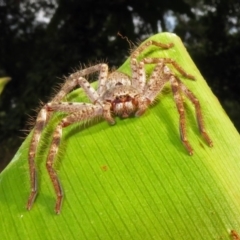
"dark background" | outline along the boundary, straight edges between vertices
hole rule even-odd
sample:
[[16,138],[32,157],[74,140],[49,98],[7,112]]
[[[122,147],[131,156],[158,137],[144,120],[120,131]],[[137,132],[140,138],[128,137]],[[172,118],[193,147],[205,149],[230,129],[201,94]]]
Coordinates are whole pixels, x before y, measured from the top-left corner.
[[58,77],[66,75],[83,64],[93,63],[99,61],[107,61],[111,67],[118,67],[124,62],[129,53],[129,44],[116,34],[119,32],[135,43],[161,31],[167,31],[174,32],[180,36],[195,62],[215,94],[234,123],[237,129],[240,130],[240,23],[240,0],[234,0],[149,0],[145,1],[131,0],[42,0],[35,1],[25,0],[0,0],[0,77],[9,76],[13,79],[6,87],[0,97],[0,171],[12,157],[23,140],[24,133],[20,130],[27,129],[27,122],[30,116],[36,116],[34,110],[39,106],[40,100],[46,102],[59,81]]

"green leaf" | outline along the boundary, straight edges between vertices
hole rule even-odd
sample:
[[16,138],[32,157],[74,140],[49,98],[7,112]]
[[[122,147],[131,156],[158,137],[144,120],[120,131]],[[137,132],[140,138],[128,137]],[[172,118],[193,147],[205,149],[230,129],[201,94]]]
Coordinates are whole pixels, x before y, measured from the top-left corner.
[[3,77],[5,78],[0,78],[0,96],[5,86],[11,79],[10,77]]
[[[180,140],[179,131],[179,118],[172,94],[168,85],[160,95],[158,101],[140,118],[116,119],[117,124],[111,127],[104,121],[98,121],[87,123],[83,126],[71,127],[64,129],[64,134],[56,167],[65,193],[65,197],[60,216],[54,213],[54,206],[56,197],[50,180],[45,167],[46,156],[51,139],[51,135],[55,125],[60,116],[55,116],[44,133],[42,138],[37,156],[38,175],[40,189],[34,205],[30,212],[25,209],[30,187],[27,159],[30,135],[24,142],[14,158],[0,176],[0,227],[1,239],[118,239],[185,239],[231,239],[230,232],[240,232],[240,139],[238,133],[187,53],[181,41],[175,34],[163,33],[150,37],[156,41],[167,43],[174,42],[174,48],[167,50],[162,50],[151,46],[148,51],[144,52],[144,56],[153,57],[169,57],[176,60],[188,73],[196,76],[196,81],[190,81],[179,76],[184,83],[191,89],[200,101],[204,117],[206,128],[214,143],[214,147],[210,149],[199,135],[193,106],[186,99],[185,104],[187,115],[187,131],[189,140],[195,150],[193,156],[189,156]],[[78,90],[71,94],[71,99],[85,101],[82,92]],[[130,73],[129,60],[119,69],[123,72]],[[147,66],[148,74],[152,66]]]

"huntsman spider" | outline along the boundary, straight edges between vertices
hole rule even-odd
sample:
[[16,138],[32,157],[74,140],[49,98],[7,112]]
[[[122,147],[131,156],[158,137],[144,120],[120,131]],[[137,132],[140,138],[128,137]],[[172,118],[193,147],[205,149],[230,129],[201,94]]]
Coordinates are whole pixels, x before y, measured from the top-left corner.
[[[202,113],[198,99],[195,96],[177,76],[170,69],[167,65],[172,65],[183,77],[190,79],[194,79],[194,77],[186,72],[177,62],[170,58],[143,58],[138,60],[140,54],[149,47],[153,47],[165,49],[169,49],[175,46],[171,43],[167,44],[158,42],[149,39],[133,51],[130,56],[131,77],[117,71],[109,73],[107,64],[101,63],[78,71],[73,73],[67,77],[59,92],[55,96],[52,100],[44,105],[38,114],[31,141],[29,151],[29,165],[31,190],[26,209],[30,210],[34,202],[38,189],[37,176],[35,164],[35,156],[42,132],[52,112],[62,112],[67,114],[57,125],[54,131],[46,163],[46,167],[56,193],[57,198],[55,208],[55,212],[59,215],[63,199],[63,190],[61,186],[60,181],[54,168],[54,161],[58,152],[63,129],[72,124],[97,117],[102,117],[111,125],[115,124],[114,116],[118,116],[125,118],[134,115],[138,117],[144,113],[161,92],[165,84],[169,82],[172,90],[175,103],[179,113],[180,135],[183,144],[190,155],[194,153],[186,135],[186,126],[185,113],[182,95],[185,95],[193,104],[195,108],[198,126],[201,134],[209,146],[212,146],[212,141],[205,130]],[[64,102],[63,98],[77,86],[81,87],[92,103],[76,102]],[[86,79],[86,76],[98,72],[98,88],[95,90]],[[145,69],[145,64],[154,64],[154,68],[147,80]]]

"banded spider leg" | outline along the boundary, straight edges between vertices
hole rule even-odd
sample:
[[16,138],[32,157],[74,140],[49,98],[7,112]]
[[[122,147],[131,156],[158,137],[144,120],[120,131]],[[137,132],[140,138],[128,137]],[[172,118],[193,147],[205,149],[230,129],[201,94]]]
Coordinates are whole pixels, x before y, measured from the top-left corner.
[[[103,109],[99,104],[75,103],[68,103],[60,102],[68,93],[78,85],[86,92],[92,103],[98,102],[99,94],[103,91],[108,73],[108,66],[105,64],[99,64],[71,74],[68,78],[65,83],[55,97],[41,109],[37,117],[35,128],[34,128],[29,150],[29,164],[30,178],[31,190],[27,205],[27,209],[30,210],[36,197],[38,189],[37,174],[35,163],[35,158],[37,149],[41,136],[41,134],[50,116],[53,111],[62,111],[70,114],[63,119],[57,126],[55,131],[47,159],[46,166],[57,195],[57,201],[55,209],[56,213],[60,212],[61,205],[63,196],[63,192],[59,180],[55,171],[53,168],[53,162],[59,146],[63,128],[75,122],[94,117],[98,115],[105,115],[106,120],[113,121],[109,115],[108,117],[108,112],[109,105],[106,104]],[[99,72],[99,86],[97,91],[94,90],[89,83],[83,76],[90,74],[95,72]]]

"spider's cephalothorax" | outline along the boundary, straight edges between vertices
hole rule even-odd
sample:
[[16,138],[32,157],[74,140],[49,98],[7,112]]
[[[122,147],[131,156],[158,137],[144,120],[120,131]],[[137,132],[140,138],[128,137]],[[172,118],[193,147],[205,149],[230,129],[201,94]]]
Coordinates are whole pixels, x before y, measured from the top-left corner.
[[[182,142],[190,155],[194,153],[186,135],[186,129],[185,114],[182,97],[183,94],[194,104],[196,112],[197,120],[200,132],[208,144],[212,147],[212,142],[205,130],[199,102],[195,96],[180,80],[169,68],[167,64],[171,65],[183,76],[190,79],[195,79],[192,75],[187,74],[175,61],[169,58],[144,58],[139,61],[136,59],[142,52],[150,46],[154,46],[165,49],[173,48],[173,44],[165,44],[150,40],[144,43],[131,53],[130,59],[131,77],[117,71],[108,74],[108,64],[101,63],[76,72],[67,77],[66,81],[60,90],[53,99],[49,103],[45,104],[38,114],[29,150],[29,162],[31,190],[27,205],[27,209],[31,209],[36,196],[38,187],[37,184],[35,161],[34,161],[37,148],[41,135],[43,129],[51,115],[51,112],[63,112],[68,114],[58,124],[53,134],[53,137],[47,159],[46,166],[57,196],[55,209],[56,213],[60,213],[61,206],[63,198],[63,193],[58,176],[53,167],[54,160],[58,152],[63,128],[64,128],[74,123],[90,119],[99,116],[103,118],[111,124],[115,124],[114,115],[124,118],[134,115],[141,116],[162,90],[166,83],[170,82],[175,102],[180,118],[180,134]],[[92,103],[72,102],[63,102],[63,98],[77,86],[80,86],[89,98]],[[85,76],[89,75],[99,71],[99,82],[97,90],[92,87],[86,79]],[[154,69],[149,78],[150,79],[146,79],[145,64],[154,64]]]
[[119,116],[123,118],[126,118],[134,114],[138,108],[139,104],[139,98],[141,94],[141,91],[131,85],[131,82],[128,76],[123,74],[119,72],[112,72],[114,73],[110,74],[108,79],[109,83],[106,90],[102,96],[100,98],[103,103],[110,103],[111,105],[111,110],[113,114]]

